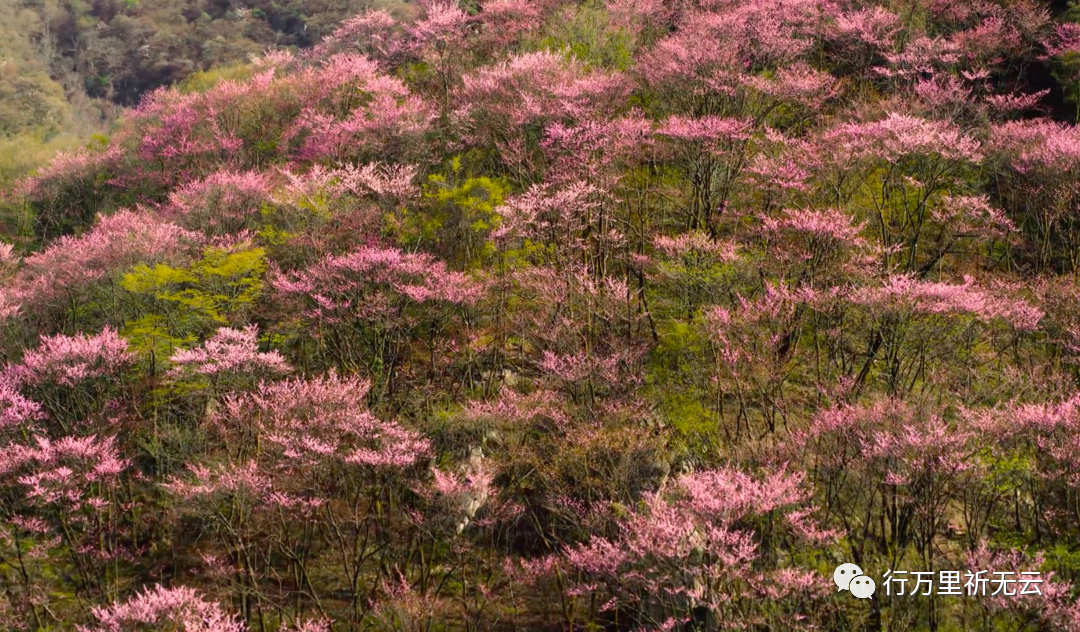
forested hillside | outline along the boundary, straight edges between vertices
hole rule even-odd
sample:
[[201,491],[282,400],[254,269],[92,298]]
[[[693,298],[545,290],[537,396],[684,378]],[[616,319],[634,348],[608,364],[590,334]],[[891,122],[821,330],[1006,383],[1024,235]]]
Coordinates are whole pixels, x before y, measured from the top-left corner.
[[416,12],[408,5],[396,0],[97,0],[6,0],[0,4],[0,189],[47,160],[52,153],[86,143],[93,135],[108,132],[124,106],[135,106],[146,92],[179,82],[205,71],[242,65],[272,47],[310,48],[346,18],[374,6],[391,10],[396,17],[408,18]]
[[[210,52],[218,26],[310,49],[278,50],[145,93],[112,132],[59,155],[0,201],[0,628],[18,630],[241,632],[381,630],[897,630],[1080,631],[1080,153],[1080,31],[1070,7],[1029,0],[865,2],[861,0],[491,0],[463,3],[430,0],[390,11],[370,6],[309,43],[289,24],[287,7],[206,7],[175,36]],[[169,63],[207,58],[156,43],[128,76],[110,70],[95,98],[131,103],[144,88],[175,81]],[[102,18],[92,37],[114,37],[157,6],[141,0]],[[44,79],[27,106],[66,117],[62,93]],[[877,582],[873,596],[836,588],[842,563]],[[261,38],[225,36],[220,61],[240,61]],[[70,60],[97,60],[90,44]],[[49,72],[29,65],[16,78]]]
[[70,73],[80,80],[88,96],[132,106],[149,90],[177,82],[195,72],[217,66],[247,62],[251,55],[263,53],[269,47],[295,46],[310,47],[345,18],[372,7],[392,8],[401,18],[411,14],[407,5],[395,1],[363,0],[92,0],[19,0],[22,10],[38,16],[39,24],[33,35],[55,73]]
[[58,149],[71,148],[101,129],[105,114],[79,91],[67,92],[60,81],[55,80],[41,52],[32,40],[32,33],[41,24],[37,15],[14,3],[0,3],[0,189],[6,189],[16,179],[49,160]]

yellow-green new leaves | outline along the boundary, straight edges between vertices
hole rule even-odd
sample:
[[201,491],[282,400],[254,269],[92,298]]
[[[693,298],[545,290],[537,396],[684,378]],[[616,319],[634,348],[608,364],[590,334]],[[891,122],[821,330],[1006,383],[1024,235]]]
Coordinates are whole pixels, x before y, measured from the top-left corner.
[[499,227],[502,219],[495,211],[504,201],[510,187],[504,180],[485,177],[470,177],[460,180],[462,173],[460,158],[455,158],[451,163],[451,173],[447,175],[430,175],[423,196],[432,206],[431,220],[427,227],[438,229],[442,243],[454,250],[451,258],[467,266],[485,253],[486,233]]
[[157,308],[166,311],[165,319],[173,325],[168,329],[174,332],[190,331],[214,324],[227,324],[237,321],[258,296],[262,288],[266,265],[262,248],[247,248],[243,249],[208,247],[203,252],[203,258],[193,263],[186,269],[176,268],[163,264],[152,267],[142,264],[135,266],[121,281],[122,287],[135,294],[151,298]]
[[127,322],[121,333],[128,342],[129,349],[140,357],[140,361],[145,361],[148,373],[152,375],[162,371],[168,365],[168,359],[176,349],[193,343],[197,340],[194,335],[175,336],[170,333],[168,321],[162,316],[155,314],[148,314],[142,317]]

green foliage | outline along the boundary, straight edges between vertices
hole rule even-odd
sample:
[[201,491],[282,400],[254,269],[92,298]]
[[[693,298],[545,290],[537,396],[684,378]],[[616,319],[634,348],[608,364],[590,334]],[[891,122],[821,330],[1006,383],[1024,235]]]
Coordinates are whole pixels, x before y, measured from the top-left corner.
[[647,382],[655,396],[655,401],[663,402],[661,409],[664,419],[686,438],[691,441],[712,435],[716,428],[715,416],[702,403],[703,385],[687,381],[686,376],[695,373],[694,367],[695,359],[703,355],[707,341],[702,335],[700,329],[689,323],[673,319],[664,321],[658,332],[659,336],[658,344],[650,353],[645,367],[648,375]]
[[664,418],[679,432],[690,437],[708,436],[716,430],[716,423],[714,415],[697,399],[681,394],[669,393],[667,397],[662,398]]
[[[70,149],[79,144],[80,139],[100,129],[102,114],[98,104],[81,97],[76,89],[70,100],[65,88],[69,83],[51,68],[45,44],[49,42],[47,28],[42,15],[31,9],[13,2],[2,2],[0,6],[0,191],[7,189],[17,180],[47,162],[57,151]],[[0,209],[1,220],[11,228],[11,209]]]
[[266,264],[263,248],[252,247],[236,250],[212,247],[203,250],[203,257],[184,270],[160,263],[152,268],[144,264],[137,265],[120,280],[122,287],[147,302],[150,313],[128,322],[126,328],[148,352],[170,345],[174,346],[190,339],[191,334],[206,331],[214,327],[241,321],[261,292]]
[[8,137],[27,132],[37,132],[45,142],[68,126],[73,113],[72,108],[65,98],[63,86],[50,76],[49,69],[35,49],[28,35],[41,27],[39,19],[31,12],[18,10],[14,3],[1,3],[0,8],[0,137]]
[[[1065,100],[1073,105],[1074,123],[1080,124],[1080,52],[1069,52],[1052,58],[1050,64],[1051,75],[1060,84]],[[1070,0],[1067,9],[1062,17],[1064,22],[1071,23],[1080,23],[1080,4],[1075,0]]]
[[1070,52],[1055,57],[1051,62],[1051,73],[1054,78],[1061,86],[1065,100],[1074,106],[1074,123],[1080,123],[1080,53]]
[[287,243],[294,235],[291,233],[276,227],[270,224],[265,224],[257,234],[262,243],[272,246],[281,246]]
[[421,237],[435,238],[444,246],[451,250],[451,259],[465,266],[479,263],[491,251],[485,239],[487,234],[501,225],[501,219],[496,210],[504,201],[511,189],[505,179],[482,176],[468,176],[459,156],[451,159],[447,173],[430,175],[423,194],[430,212],[424,216],[405,215],[412,218],[410,232]]
[[1080,551],[1077,550],[1064,544],[1057,544],[1048,551],[1046,551],[1046,561],[1044,565],[1044,570],[1054,572],[1060,577],[1075,581],[1080,575]]
[[501,219],[494,211],[496,207],[502,203],[508,190],[504,182],[486,177],[469,178],[457,187],[448,184],[445,176],[433,175],[428,178],[430,186],[424,195],[430,199],[459,210],[464,217],[471,221],[469,228],[475,231],[489,230],[498,227]]
[[987,456],[991,471],[993,475],[991,479],[994,483],[994,489],[999,492],[1006,492],[1023,485],[1024,481],[1030,479],[1036,470],[1034,455],[1015,452],[999,457]]
[[176,349],[194,343],[197,339],[191,335],[180,337],[170,335],[167,318],[156,314],[149,314],[127,322],[120,333],[127,339],[130,351],[136,354],[146,365],[146,372],[151,375],[159,373],[166,368],[169,358]]
[[603,3],[591,1],[580,5],[572,5],[562,9],[563,19],[553,20],[547,36],[540,41],[540,48],[555,49],[568,48],[573,55],[590,67],[597,67],[621,70],[627,70],[632,64],[632,54],[636,43],[634,36],[624,30],[610,27],[610,17]]
[[195,93],[204,92],[214,87],[222,81],[240,81],[250,78],[253,73],[251,66],[244,63],[235,62],[230,64],[191,74],[176,84],[176,89],[182,93]]

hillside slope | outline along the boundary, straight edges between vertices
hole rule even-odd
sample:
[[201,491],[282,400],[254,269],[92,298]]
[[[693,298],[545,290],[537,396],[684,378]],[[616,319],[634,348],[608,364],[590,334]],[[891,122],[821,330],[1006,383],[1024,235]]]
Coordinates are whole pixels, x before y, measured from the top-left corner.
[[[91,2],[63,0],[13,0],[0,4],[0,174],[0,191],[60,149],[86,143],[91,135],[108,131],[125,106],[135,106],[146,92],[182,81],[190,75],[221,67],[241,65],[270,48],[312,46],[344,18],[372,5],[364,0],[304,0],[254,2],[151,0],[98,0]],[[407,5],[393,1],[375,4],[393,10],[401,18],[412,14]]]
[[[58,156],[1,202],[7,230],[0,259],[0,628],[24,630],[261,632],[347,630],[1080,630],[1080,285],[1080,135],[1046,81],[1051,71],[1064,81],[1080,52],[1080,30],[1032,0],[872,2],[853,0],[496,0],[465,4],[428,0],[407,20],[380,9],[360,12],[306,51],[282,51],[148,93],[109,136]],[[833,571],[858,570],[878,591],[868,597]]]

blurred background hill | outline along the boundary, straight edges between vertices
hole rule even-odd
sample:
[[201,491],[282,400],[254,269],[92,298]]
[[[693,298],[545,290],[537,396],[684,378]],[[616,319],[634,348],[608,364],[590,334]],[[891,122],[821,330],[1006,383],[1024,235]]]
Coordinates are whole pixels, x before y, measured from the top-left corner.
[[270,47],[310,47],[343,19],[375,5],[404,18],[410,6],[398,0],[0,0],[0,191],[62,149],[85,143],[96,134],[105,134],[125,106],[135,106],[144,93],[209,69],[241,63]]

